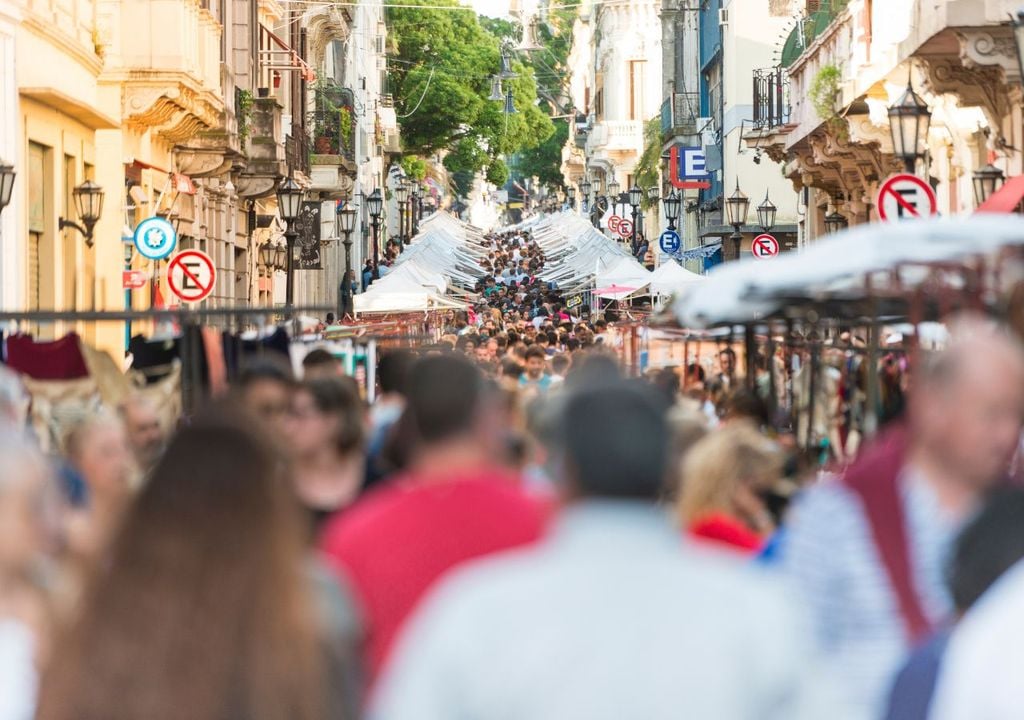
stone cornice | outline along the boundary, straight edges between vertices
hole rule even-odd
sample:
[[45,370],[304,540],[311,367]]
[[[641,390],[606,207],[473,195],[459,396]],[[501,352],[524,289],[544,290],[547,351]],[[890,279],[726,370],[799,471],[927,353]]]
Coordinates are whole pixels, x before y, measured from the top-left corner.
[[22,26],[37,35],[75,59],[94,76],[98,77],[103,69],[103,61],[93,50],[92,52],[66,33],[33,14],[27,14],[22,21]]
[[125,122],[147,129],[153,129],[172,144],[182,143],[200,132],[218,129],[223,125],[224,104],[222,98],[210,91],[202,88],[186,73],[176,72],[141,70],[131,70],[122,78],[122,109]]

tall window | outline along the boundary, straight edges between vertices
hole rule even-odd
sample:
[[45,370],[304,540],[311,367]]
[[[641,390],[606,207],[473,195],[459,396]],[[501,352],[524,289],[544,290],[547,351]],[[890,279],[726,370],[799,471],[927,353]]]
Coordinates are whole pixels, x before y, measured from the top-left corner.
[[45,168],[47,148],[37,143],[30,143],[28,157],[28,196],[29,212],[28,223],[29,239],[27,251],[28,257],[28,310],[37,310],[41,308],[41,256],[44,234],[46,230],[47,200],[45,189]]
[[629,120],[638,120],[643,119],[644,109],[644,77],[646,61],[642,60],[631,60],[629,64],[630,111],[629,112]]

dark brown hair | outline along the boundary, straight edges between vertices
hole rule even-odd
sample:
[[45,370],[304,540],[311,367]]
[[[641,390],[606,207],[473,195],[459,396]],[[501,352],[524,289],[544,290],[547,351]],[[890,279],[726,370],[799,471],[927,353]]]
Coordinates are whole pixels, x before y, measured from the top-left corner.
[[341,423],[334,441],[338,452],[344,454],[362,448],[365,439],[364,416],[365,407],[360,396],[357,383],[350,377],[316,378],[302,383],[298,387],[300,392],[308,392],[320,413],[337,416]]
[[108,554],[90,581],[77,620],[58,641],[53,662],[43,680],[38,720],[235,720],[315,720],[324,716],[325,689],[317,644],[314,608],[303,573],[303,523],[270,442],[263,441],[234,411],[219,407],[178,432],[126,517]]

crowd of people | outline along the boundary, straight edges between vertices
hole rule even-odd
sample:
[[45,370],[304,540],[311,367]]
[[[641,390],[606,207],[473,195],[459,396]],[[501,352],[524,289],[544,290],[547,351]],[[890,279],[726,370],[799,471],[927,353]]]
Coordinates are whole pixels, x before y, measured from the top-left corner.
[[[899,366],[900,402],[882,433],[824,471],[803,473],[792,444],[756,406],[774,386],[778,407],[799,405],[800,378],[785,356],[752,358],[748,370],[726,346],[710,368],[696,362],[630,379],[615,356],[615,316],[584,317],[540,277],[545,254],[526,233],[490,237],[480,304],[453,315],[439,344],[381,353],[372,406],[332,353],[314,349],[298,367],[270,351],[247,364],[233,388],[170,428],[142,395],[73,424],[58,455],[43,455],[25,425],[28,399],[16,374],[0,371],[0,720],[195,720],[365,718],[380,720],[627,718],[997,720],[1019,716],[1024,686],[1016,677],[1024,583],[1024,493],[1012,482],[1020,467],[1024,415],[1024,347],[1008,328],[976,317],[955,321],[943,351],[879,362],[882,376]],[[840,400],[823,404],[831,417],[857,415],[854,379],[868,370],[841,354],[831,362]]]

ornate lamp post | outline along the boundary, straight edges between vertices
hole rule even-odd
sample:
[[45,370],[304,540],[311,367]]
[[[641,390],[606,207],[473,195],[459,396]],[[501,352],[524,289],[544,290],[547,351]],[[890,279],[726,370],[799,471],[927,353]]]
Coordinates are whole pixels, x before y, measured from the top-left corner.
[[741,227],[746,224],[750,203],[749,197],[740,190],[737,179],[735,191],[726,201],[726,206],[728,223],[733,226],[734,231],[730,238],[734,245],[736,261],[740,259],[740,251],[742,239]]
[[589,179],[584,179],[580,186],[580,190],[582,194],[582,206],[581,208],[584,212],[590,209],[592,184]]
[[759,224],[765,233],[769,233],[772,228],[774,227],[777,215],[777,207],[770,201],[768,192],[766,190],[766,195],[763,203],[756,208],[757,215]]
[[293,303],[294,289],[294,253],[297,234],[295,230],[295,223],[300,213],[304,195],[302,188],[291,178],[287,178],[277,191],[278,205],[278,212],[285,224],[286,254],[285,270],[286,274],[286,306],[291,307]]
[[371,218],[372,232],[372,249],[374,262],[372,275],[374,280],[379,279],[379,264],[380,260],[379,247],[379,229],[381,213],[383,208],[383,200],[380,188],[376,188],[367,199],[367,207]]
[[983,204],[1001,187],[1005,177],[1003,171],[991,164],[987,164],[974,172],[972,180],[976,203],[979,207]]
[[351,236],[355,229],[356,221],[356,211],[352,207],[347,207],[338,213],[338,224],[341,232],[344,236],[343,243],[345,251],[345,271],[341,289],[342,308],[340,313],[341,317],[354,315],[354,308],[352,292],[352,278],[351,253],[352,241]]
[[399,239],[406,244],[408,244],[406,216],[406,207],[410,192],[410,186],[402,180],[395,189],[395,197],[397,202],[399,219]]
[[576,192],[576,188],[570,185],[567,189],[567,198],[570,210],[575,212]]
[[827,233],[832,234],[845,230],[849,225],[847,218],[836,210],[835,210],[824,217],[824,222]]
[[0,215],[7,206],[8,206],[11,200],[16,173],[14,167],[0,160]]
[[422,209],[422,193],[419,183],[413,183],[411,193],[411,237],[418,235],[418,226]]
[[918,158],[922,157],[926,146],[931,117],[927,104],[915,93],[908,78],[907,89],[897,102],[888,109],[890,128],[895,156],[904,162],[906,172],[913,174]]
[[72,191],[73,200],[80,223],[60,217],[59,222],[59,231],[69,226],[82,234],[88,247],[93,247],[93,234],[94,228],[102,213],[104,194],[103,188],[88,179]]
[[681,208],[682,200],[677,191],[673,189],[668,196],[664,198],[663,203],[666,217],[668,221],[668,229],[672,231],[676,230],[675,222],[679,217]]

